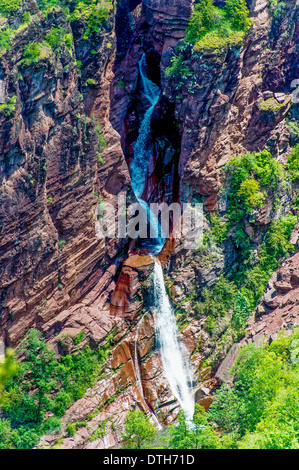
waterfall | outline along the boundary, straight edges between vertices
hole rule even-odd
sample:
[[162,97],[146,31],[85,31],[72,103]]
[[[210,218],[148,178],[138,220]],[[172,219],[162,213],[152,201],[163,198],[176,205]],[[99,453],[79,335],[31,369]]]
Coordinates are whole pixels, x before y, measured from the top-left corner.
[[146,73],[146,58],[144,53],[139,63],[139,70],[143,94],[149,102],[150,106],[145,113],[143,120],[140,127],[138,137],[136,142],[134,145],[134,157],[130,169],[131,180],[134,193],[138,201],[146,211],[148,219],[155,235],[155,252],[159,252],[162,248],[165,242],[162,231],[159,234],[159,228],[161,228],[157,217],[150,209],[149,204],[141,198],[145,185],[149,159],[151,155],[148,145],[151,125],[151,120],[155,107],[159,100],[160,94],[160,88],[147,78]]
[[188,359],[188,352],[184,346],[178,339],[178,329],[173,309],[166,291],[164,281],[162,267],[159,262],[155,262],[154,271],[154,300],[155,306],[156,326],[161,352],[162,361],[164,372],[173,393],[185,413],[188,420],[192,419],[194,411],[194,398],[191,389],[193,381],[193,374]]
[[[155,261],[154,274],[154,292],[155,314],[156,330],[160,340],[162,363],[165,376],[168,381],[173,394],[177,399],[181,407],[184,411],[188,420],[192,420],[194,409],[194,399],[191,389],[193,380],[192,373],[188,360],[188,353],[183,344],[178,341],[178,330],[173,310],[165,288],[162,268],[160,264]],[[165,241],[163,237],[163,233],[159,233],[160,225],[158,219],[150,210],[149,204],[141,198],[144,190],[148,168],[148,162],[151,154],[148,148],[151,126],[151,120],[155,107],[159,100],[160,94],[159,88],[150,80],[146,77],[146,58],[144,53],[139,63],[140,78],[142,90],[150,105],[145,114],[139,130],[138,138],[134,146],[134,157],[130,169],[132,185],[134,193],[139,203],[145,208],[150,219],[151,226],[157,236],[155,249],[153,250],[153,254],[161,251]],[[135,342],[134,360],[137,377],[137,385],[143,395],[137,352],[137,345],[140,322],[137,327]],[[152,414],[153,419],[157,418]]]

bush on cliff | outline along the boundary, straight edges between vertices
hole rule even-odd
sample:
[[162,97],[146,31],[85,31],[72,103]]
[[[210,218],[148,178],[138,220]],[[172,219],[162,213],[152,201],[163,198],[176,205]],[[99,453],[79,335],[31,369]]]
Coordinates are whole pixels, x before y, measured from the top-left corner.
[[148,448],[149,444],[153,442],[157,434],[157,430],[155,426],[151,423],[148,417],[141,411],[137,410],[138,411],[130,411],[126,417],[124,434],[123,432],[122,436],[123,440],[123,448],[128,449],[137,449]]
[[245,34],[251,26],[251,19],[248,17],[249,13],[245,0],[226,0],[224,8],[219,8],[214,6],[214,0],[200,0],[195,7],[187,30],[186,41],[192,43],[195,51],[210,49],[221,50],[226,48],[227,46],[237,44],[242,41]]
[[[3,448],[30,448],[36,445],[41,435],[46,432],[55,432],[60,426],[59,419],[71,405],[75,401],[83,396],[88,387],[93,386],[102,374],[102,363],[107,359],[109,352],[110,336],[105,347],[94,350],[87,346],[82,350],[77,351],[70,355],[63,356],[59,362],[53,350],[50,349],[39,331],[33,329],[28,332],[18,348],[18,352],[22,357],[22,361],[18,363],[17,374],[14,361],[6,362],[0,370],[0,390],[2,381],[4,387],[1,397],[0,437]],[[12,378],[4,376],[8,370],[16,375]]]
[[270,346],[266,344],[262,345],[251,344],[242,348],[232,372],[234,376],[232,389],[224,384],[216,394],[208,413],[209,423],[215,423],[222,431],[222,438],[229,435],[232,439],[233,447],[266,449],[281,448],[299,448],[299,428],[298,424],[299,404],[299,372],[298,349],[299,330],[288,336],[282,336],[272,342]]

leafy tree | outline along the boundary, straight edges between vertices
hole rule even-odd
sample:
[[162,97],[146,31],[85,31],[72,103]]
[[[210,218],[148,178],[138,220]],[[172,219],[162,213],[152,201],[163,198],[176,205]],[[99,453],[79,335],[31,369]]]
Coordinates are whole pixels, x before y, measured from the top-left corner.
[[299,144],[297,144],[292,150],[291,154],[287,157],[288,164],[287,162],[288,169],[290,173],[290,178],[291,180],[295,180],[299,178]]
[[191,422],[187,422],[185,414],[181,411],[178,416],[178,424],[169,426],[169,432],[170,436],[169,443],[170,448],[175,449],[210,449],[221,448],[221,444],[220,439],[213,428],[209,423],[204,408],[197,404],[196,404],[193,418]]
[[125,425],[125,432],[121,435],[124,441],[123,448],[132,449],[140,449],[145,448],[153,442],[157,434],[157,430],[153,424],[151,423],[149,419],[141,410],[129,412],[126,418]]
[[21,1],[22,0],[0,0],[0,13],[6,15],[16,10],[20,7]]
[[262,207],[265,200],[265,196],[260,190],[260,185],[255,179],[251,178],[250,179],[246,179],[241,183],[240,188],[237,193],[237,194],[244,202],[247,212],[249,212],[254,208],[258,208]]
[[47,395],[53,389],[56,384],[55,375],[55,369],[57,368],[58,364],[54,351],[50,349],[43,339],[41,332],[34,329],[31,329],[21,343],[19,348],[19,352],[24,355],[25,363],[23,363],[24,378],[25,378],[30,388],[36,391],[33,397],[37,400],[38,412],[40,415],[48,402]]
[[247,7],[246,0],[226,0],[224,9],[226,13],[227,17],[229,17],[234,28],[238,30],[246,30],[251,26],[251,21],[248,17],[249,11]]

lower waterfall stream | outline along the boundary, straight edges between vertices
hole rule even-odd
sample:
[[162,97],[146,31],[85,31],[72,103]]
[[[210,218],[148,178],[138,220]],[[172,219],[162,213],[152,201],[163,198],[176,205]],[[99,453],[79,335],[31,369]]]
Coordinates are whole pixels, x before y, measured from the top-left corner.
[[[147,144],[149,136],[151,123],[151,118],[155,108],[159,100],[160,90],[147,76],[146,71],[146,58],[144,53],[139,63],[139,72],[143,95],[148,99],[150,105],[145,114],[140,126],[138,138],[134,146],[134,157],[130,168],[130,172],[133,190],[138,201],[150,216],[151,226],[154,226],[154,233],[158,233],[152,252],[152,256],[155,262],[154,267],[153,283],[154,289],[153,295],[154,301],[154,307],[155,325],[162,362],[164,375],[170,386],[172,393],[178,401],[188,420],[192,419],[194,411],[194,396],[192,392],[193,375],[189,361],[187,348],[179,341],[178,334],[178,329],[173,309],[169,298],[166,291],[162,267],[155,257],[161,250],[164,244],[163,234],[159,234],[160,225],[158,220],[150,210],[148,202],[142,199],[142,194],[145,186],[149,155]],[[138,326],[135,347],[135,368],[138,362],[137,356]],[[138,388],[141,384],[140,371],[139,372]]]

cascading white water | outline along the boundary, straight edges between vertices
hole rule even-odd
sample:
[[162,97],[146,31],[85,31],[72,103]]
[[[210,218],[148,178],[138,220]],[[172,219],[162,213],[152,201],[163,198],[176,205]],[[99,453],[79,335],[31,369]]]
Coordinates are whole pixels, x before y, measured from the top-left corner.
[[144,53],[139,64],[139,68],[142,86],[143,87],[144,95],[150,103],[150,105],[145,114],[139,130],[138,138],[134,146],[134,158],[130,170],[133,189],[136,197],[141,204],[145,202],[140,200],[144,189],[149,157],[150,155],[147,149],[147,143],[150,132],[151,118],[155,107],[158,102],[160,94],[159,88],[151,81],[146,77],[145,72],[146,62],[145,55]]
[[[160,264],[155,261],[154,276],[154,292],[156,329],[158,334],[161,347],[162,362],[165,376],[169,383],[172,391],[186,415],[188,420],[192,420],[194,409],[194,398],[191,389],[191,385],[193,380],[192,373],[188,360],[188,354],[186,348],[178,341],[178,330],[175,317],[165,288],[162,268]],[[148,150],[148,140],[150,133],[151,120],[154,109],[159,100],[160,92],[159,88],[150,80],[146,77],[146,59],[144,53],[139,64],[140,77],[144,96],[149,100],[150,106],[146,112],[140,127],[138,138],[134,146],[134,158],[130,170],[132,184],[133,190],[138,201],[146,210],[158,239],[157,249],[160,251],[164,244],[163,234],[159,232],[160,225],[156,216],[150,211],[149,204],[140,198],[144,190],[150,154]],[[137,354],[138,324],[137,328],[135,344],[135,366],[138,374],[137,381],[139,388],[141,385],[141,380]]]
[[194,411],[194,397],[192,391],[193,373],[188,360],[188,353],[184,345],[179,342],[178,337],[178,330],[174,312],[165,288],[162,267],[159,262],[155,262],[154,271],[154,298],[155,306],[156,326],[160,345],[162,361],[164,372],[174,395],[178,400],[181,407],[185,413],[188,420],[192,419]]

